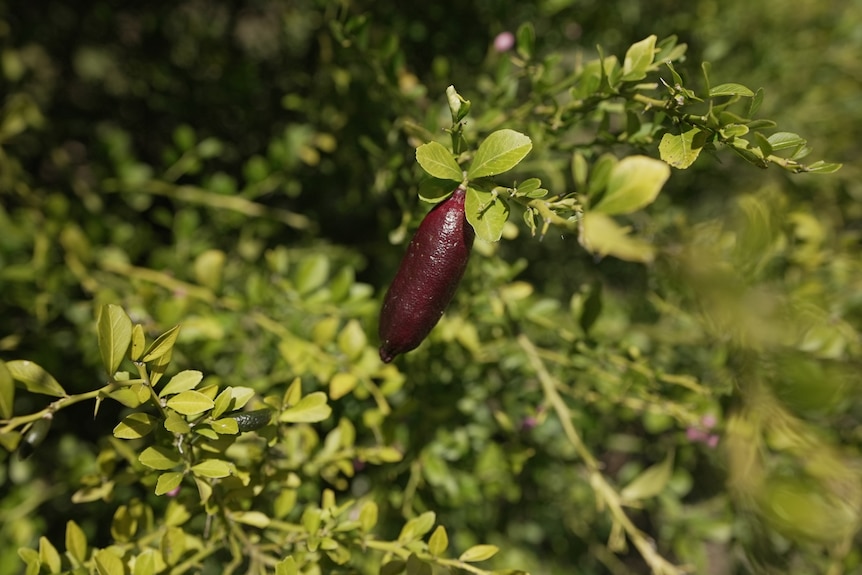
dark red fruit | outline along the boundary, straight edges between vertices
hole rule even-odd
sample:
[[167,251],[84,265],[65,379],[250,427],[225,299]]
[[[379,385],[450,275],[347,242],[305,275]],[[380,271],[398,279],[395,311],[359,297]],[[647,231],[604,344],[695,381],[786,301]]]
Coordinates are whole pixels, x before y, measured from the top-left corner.
[[435,206],[425,217],[411,241],[397,273],[385,296],[379,320],[380,356],[385,363],[392,361],[397,355],[410,351],[419,345],[437,323],[454,295],[467,265],[475,234],[465,217],[465,189],[459,186],[449,198]]

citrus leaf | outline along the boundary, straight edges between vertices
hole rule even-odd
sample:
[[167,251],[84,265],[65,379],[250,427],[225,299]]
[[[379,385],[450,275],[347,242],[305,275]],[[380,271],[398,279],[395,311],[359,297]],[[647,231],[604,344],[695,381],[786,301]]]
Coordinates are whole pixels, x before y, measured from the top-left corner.
[[670,169],[666,163],[655,159],[644,156],[635,155],[624,158],[613,167],[609,176],[606,193],[593,209],[597,212],[608,214],[624,214],[633,212],[652,203],[660,192],[662,187],[670,175]]
[[460,561],[469,562],[479,562],[492,558],[499,550],[498,546],[491,545],[476,545],[463,552],[459,558]]
[[98,343],[103,365],[109,375],[114,375],[128,350],[132,337],[132,322],[124,310],[120,306],[109,304],[100,308],[98,323]]
[[15,393],[14,379],[12,374],[3,360],[0,360],[0,419],[7,419],[12,418]]
[[113,430],[113,435],[120,439],[138,439],[145,436],[151,432],[154,427],[156,420],[154,417],[144,413],[132,413],[124,418]]
[[623,64],[623,73],[622,80],[627,81],[635,81],[643,79],[646,75],[653,63],[656,52],[655,46],[657,38],[654,34],[634,44],[627,50]]
[[430,538],[428,543],[429,551],[433,556],[441,556],[447,549],[449,544],[448,535],[444,526],[438,525]]
[[67,523],[65,535],[65,544],[66,552],[77,562],[82,563],[86,560],[87,550],[87,539],[85,533],[75,521],[69,520]]
[[191,471],[196,475],[200,477],[213,478],[221,478],[229,476],[231,473],[231,464],[225,461],[217,459],[206,459],[191,467]]
[[433,141],[422,145],[416,149],[416,158],[421,167],[430,175],[436,178],[460,182],[463,177],[462,170],[448,149],[438,142]]
[[175,375],[171,379],[162,389],[159,393],[159,397],[164,397],[193,389],[199,384],[203,377],[202,372],[195,370],[185,370]]
[[607,215],[594,212],[588,212],[582,217],[581,226],[580,242],[584,248],[593,253],[602,256],[611,255],[623,260],[647,263],[652,261],[654,257],[653,246],[629,236],[629,228],[623,228]]
[[711,88],[709,91],[709,97],[734,96],[754,97],[755,93],[745,86],[737,83],[725,83]]
[[480,239],[490,242],[495,242],[500,240],[504,226],[509,216],[509,209],[508,204],[502,197],[496,196],[490,192],[484,192],[468,186],[466,193],[465,204],[465,214],[468,222],[473,228]]
[[155,495],[162,495],[176,489],[181,483],[184,476],[183,472],[177,471],[169,471],[162,474],[158,477],[155,489]]
[[153,469],[162,470],[170,470],[181,462],[176,452],[160,446],[150,446],[143,451],[138,458],[139,462],[145,466]]
[[327,397],[325,393],[321,392],[314,392],[302,398],[297,404],[283,411],[279,418],[281,422],[299,423],[300,422],[309,423],[322,421],[329,417],[331,413],[331,408],[327,403]]
[[145,348],[145,337],[142,324],[135,324],[132,330],[130,353],[130,359],[133,361],[138,361],[141,357]]
[[214,401],[202,393],[192,390],[181,392],[181,393],[170,398],[167,402],[167,406],[179,413],[183,415],[196,415],[214,407]]
[[672,451],[663,461],[646,469],[626,486],[620,493],[621,498],[625,501],[634,501],[646,499],[656,496],[663,491],[670,479],[673,471],[673,465],[674,455]]
[[6,363],[6,367],[11,374],[13,379],[23,384],[26,389],[31,392],[59,397],[67,396],[67,394],[54,377],[37,364],[26,360],[13,360]]
[[432,529],[436,520],[436,514],[432,511],[428,511],[418,516],[411,519],[404,525],[398,537],[398,541],[407,543],[418,539],[422,537]]
[[500,174],[513,168],[532,150],[532,143],[529,137],[514,130],[504,129],[492,133],[481,143],[475,155],[468,171],[468,177],[472,179]]
[[180,327],[178,324],[161,335],[155,340],[147,350],[143,358],[143,362],[149,362],[162,357],[166,356],[170,357],[171,352],[179,334]]
[[694,128],[678,135],[669,133],[665,133],[662,138],[659,145],[659,151],[661,159],[671,166],[680,169],[685,169],[692,165],[699,155],[705,142],[705,137],[699,128]]

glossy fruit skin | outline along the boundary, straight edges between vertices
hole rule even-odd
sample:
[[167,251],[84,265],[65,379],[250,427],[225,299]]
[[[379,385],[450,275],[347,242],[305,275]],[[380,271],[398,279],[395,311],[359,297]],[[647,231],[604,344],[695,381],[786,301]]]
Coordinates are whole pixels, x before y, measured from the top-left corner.
[[272,418],[273,410],[267,409],[260,409],[258,410],[244,412],[236,414],[232,414],[228,416],[236,420],[240,432],[254,431],[262,428],[269,424]]
[[426,215],[411,241],[396,275],[385,296],[380,315],[379,330],[381,345],[379,350],[382,361],[388,363],[398,355],[410,351],[419,345],[437,323],[453,297],[466,268],[475,236],[472,226],[466,221],[464,207],[466,193],[464,188],[459,186],[450,197],[437,205]]

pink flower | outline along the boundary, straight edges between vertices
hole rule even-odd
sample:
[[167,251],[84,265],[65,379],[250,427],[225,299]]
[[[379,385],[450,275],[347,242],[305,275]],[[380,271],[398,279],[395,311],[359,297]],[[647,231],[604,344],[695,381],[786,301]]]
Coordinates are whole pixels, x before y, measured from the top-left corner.
[[515,41],[514,34],[508,31],[505,31],[498,34],[493,41],[495,51],[502,53],[510,50],[514,47]]

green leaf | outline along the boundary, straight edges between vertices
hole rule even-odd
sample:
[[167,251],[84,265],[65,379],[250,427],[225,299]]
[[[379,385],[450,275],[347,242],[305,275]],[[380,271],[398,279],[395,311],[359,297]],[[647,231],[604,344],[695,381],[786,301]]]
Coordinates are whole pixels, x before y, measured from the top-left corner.
[[283,411],[279,418],[281,422],[299,423],[300,422],[309,423],[322,421],[328,418],[332,412],[331,408],[327,403],[327,397],[325,393],[321,392],[314,392],[302,398],[296,405],[295,405]]
[[31,392],[59,397],[67,396],[67,394],[54,377],[52,376],[40,366],[32,362],[25,360],[14,360],[6,362],[6,367],[11,374],[13,379],[23,384],[26,389]]
[[468,177],[472,179],[500,174],[509,170],[516,166],[532,149],[531,139],[527,136],[511,129],[504,129],[493,132],[481,143],[475,155],[468,171]]
[[436,520],[436,514],[432,511],[428,511],[409,520],[403,527],[397,541],[405,543],[419,539],[432,529]]
[[498,546],[490,545],[476,545],[463,552],[459,558],[460,561],[469,562],[478,562],[487,560],[494,556],[499,550]]
[[508,203],[502,198],[490,192],[480,191],[472,187],[467,187],[465,202],[465,213],[467,221],[474,229],[478,237],[484,241],[495,242],[500,240],[504,226],[509,216],[509,210]]
[[48,568],[49,573],[61,573],[61,557],[55,546],[46,537],[42,536],[39,539],[39,555],[40,561],[43,566]]
[[98,343],[103,365],[109,375],[114,375],[128,350],[132,337],[132,322],[124,310],[119,306],[112,304],[101,307],[97,323],[98,331]]
[[154,549],[150,548],[144,550],[135,557],[133,575],[155,575],[161,570],[157,568],[157,562],[158,552]]
[[164,422],[164,426],[167,431],[177,434],[183,434],[191,432],[191,427],[185,419],[175,411],[171,410],[167,412]]
[[786,149],[802,147],[807,143],[805,139],[794,133],[786,132],[777,132],[777,133],[770,135],[767,139],[774,151]]
[[161,335],[155,340],[147,350],[143,358],[143,362],[149,362],[166,356],[170,357],[173,347],[176,342],[181,326],[177,325]]
[[635,81],[643,79],[646,75],[653,63],[656,52],[655,46],[657,38],[654,34],[632,45],[627,51],[624,59],[622,80],[627,81]]
[[436,557],[443,555],[446,551],[449,544],[447,531],[444,526],[438,525],[429,540],[428,544],[430,553]]
[[296,562],[292,556],[289,556],[284,559],[275,565],[275,575],[298,575],[299,573],[298,568]]
[[181,463],[179,456],[174,450],[159,446],[150,446],[145,449],[138,458],[139,462],[143,465],[150,468],[158,470],[169,470]]
[[620,227],[612,218],[604,214],[595,212],[586,212],[582,218],[581,225],[580,243],[589,251],[601,256],[610,255],[623,260],[647,263],[652,261],[654,257],[653,247],[642,241],[629,237],[629,228]]
[[306,295],[323,286],[330,274],[330,263],[329,258],[321,254],[317,254],[303,259],[298,265],[294,276],[294,280],[297,292],[302,295]]
[[841,169],[842,165],[841,163],[830,163],[822,161],[818,161],[811,164],[806,167],[805,171],[809,173],[815,173],[826,174],[835,172],[840,169]]
[[180,471],[169,471],[164,473],[163,473],[158,477],[155,489],[155,495],[159,496],[172,491],[180,485],[184,476],[184,473]]
[[640,209],[652,203],[658,195],[670,174],[670,169],[666,163],[652,158],[637,155],[627,157],[618,162],[612,169],[608,181],[607,190],[598,204],[593,207],[594,211],[612,215],[630,213]]
[[350,372],[341,372],[334,374],[329,383],[329,397],[334,400],[336,400],[346,395],[355,389],[358,383],[358,379],[356,375]]
[[243,512],[238,512],[230,514],[232,519],[240,523],[263,529],[269,526],[271,519],[264,513],[257,511],[247,511]]
[[124,418],[113,430],[113,435],[120,439],[138,439],[145,436],[151,432],[154,427],[156,420],[155,418],[145,413],[132,413]]
[[81,527],[74,521],[70,519],[67,523],[65,535],[65,544],[66,552],[76,561],[80,564],[86,560],[87,552],[87,538]]
[[516,37],[517,42],[516,47],[517,54],[522,58],[529,61],[533,56],[535,44],[535,30],[531,22],[524,22],[517,28]]
[[754,97],[755,93],[745,86],[737,83],[725,83],[711,88],[709,91],[709,97],[734,96]]
[[620,493],[622,499],[629,502],[651,498],[661,493],[669,482],[673,471],[674,455],[672,451],[661,463],[649,467],[628,484]]
[[121,557],[117,556],[114,551],[110,549],[100,549],[94,553],[94,561],[99,575],[125,575],[124,565]]
[[463,174],[460,167],[453,157],[450,151],[444,146],[436,141],[432,141],[422,145],[416,149],[416,158],[421,167],[430,175],[436,178],[461,182],[463,178]]
[[359,518],[361,529],[365,532],[369,532],[376,526],[378,519],[378,505],[373,501],[370,500],[365,503],[360,511]]
[[340,333],[337,339],[338,346],[348,359],[354,360],[360,357],[368,344],[366,335],[360,323],[355,319],[350,319]]
[[685,169],[692,165],[699,155],[705,143],[705,136],[699,128],[693,128],[685,132],[677,135],[669,133],[663,135],[659,145],[659,152],[661,159],[669,164],[669,165],[679,169]]
[[221,478],[229,476],[231,473],[232,466],[229,462],[217,459],[206,459],[191,467],[191,471],[197,476],[209,478]]
[[214,420],[210,422],[210,426],[217,434],[226,435],[235,435],[239,433],[239,422],[237,419],[230,417]]
[[3,360],[0,360],[0,419],[7,419],[12,418],[15,393],[15,388],[13,375]]
[[175,394],[194,389],[199,384],[203,377],[202,372],[195,370],[185,370],[175,375],[171,379],[162,389],[159,393],[159,397],[164,397]]
[[183,415],[196,415],[214,407],[214,401],[202,393],[190,389],[170,398],[167,402],[167,406],[179,413]]
[[132,330],[130,353],[130,359],[133,361],[138,361],[141,357],[145,348],[145,337],[142,324],[135,324]]
[[454,190],[452,181],[429,177],[422,179],[419,185],[419,189],[418,193],[421,200],[427,203],[436,204],[441,202],[451,196]]
[[405,569],[406,567],[406,575],[432,575],[432,569],[430,564],[417,556],[416,553],[411,553],[406,562]]

